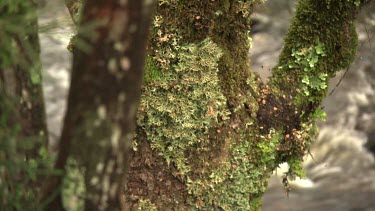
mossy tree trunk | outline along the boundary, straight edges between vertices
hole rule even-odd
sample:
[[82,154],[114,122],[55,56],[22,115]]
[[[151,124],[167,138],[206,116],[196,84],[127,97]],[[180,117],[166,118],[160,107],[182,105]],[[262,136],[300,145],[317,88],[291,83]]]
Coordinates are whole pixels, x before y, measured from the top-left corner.
[[354,0],[301,0],[285,41],[285,45],[268,84],[263,84],[257,76],[250,72],[248,54],[250,43],[249,31],[250,15],[255,1],[248,0],[190,1],[160,0],[158,6],[152,29],[152,35],[149,42],[145,81],[137,121],[138,127],[131,157],[129,177],[125,195],[128,208],[171,210],[187,210],[191,209],[208,210],[258,210],[261,205],[261,198],[266,189],[268,180],[272,172],[280,163],[288,162],[290,168],[283,181],[288,189],[288,178],[303,176],[302,165],[303,156],[307,154],[317,132],[315,122],[317,118],[324,118],[324,113],[319,106],[327,93],[328,79],[338,71],[348,66],[355,56],[357,39],[353,23],[360,6],[366,1]]
[[[64,169],[68,163],[69,170],[76,169],[82,174],[85,194],[84,210],[118,210],[122,200],[128,164],[129,146],[134,135],[135,119],[141,91],[144,62],[146,52],[147,36],[153,8],[153,1],[147,1],[131,0],[127,1],[115,0],[102,0],[100,1],[86,1],[78,28],[79,33],[73,42],[73,64],[72,77],[68,101],[68,106],[63,128],[56,165],[56,169]],[[46,197],[51,194],[62,185],[62,177],[49,178],[44,193]],[[61,190],[48,206],[48,210],[63,210]]]
[[32,0],[16,0],[16,1],[1,2],[0,9],[0,124],[0,206],[4,210],[27,209],[35,209],[39,206],[36,202],[42,181],[45,176],[48,172],[49,164],[46,151],[48,134],[47,133],[42,86],[40,53],[39,46],[36,6]]

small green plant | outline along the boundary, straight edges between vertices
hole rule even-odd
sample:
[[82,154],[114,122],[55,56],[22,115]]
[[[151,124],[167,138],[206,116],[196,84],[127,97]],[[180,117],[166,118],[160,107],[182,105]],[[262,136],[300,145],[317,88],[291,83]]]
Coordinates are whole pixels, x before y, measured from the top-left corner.
[[[317,91],[326,90],[327,86],[328,73],[323,73],[319,71],[319,61],[321,58],[326,56],[325,52],[325,48],[323,44],[317,41],[317,45],[303,48],[301,49],[292,49],[292,54],[291,56],[295,59],[287,66],[290,68],[295,68],[303,70],[303,74],[301,82],[302,82],[302,89],[305,96],[310,96],[312,92]],[[314,97],[309,100],[314,101]]]
[[267,167],[272,169],[275,164],[275,162],[277,158],[277,149],[279,142],[283,138],[280,132],[273,130],[275,129],[270,129],[269,135],[265,136],[261,136],[262,140],[257,145],[261,151],[262,156],[259,162],[267,166]]

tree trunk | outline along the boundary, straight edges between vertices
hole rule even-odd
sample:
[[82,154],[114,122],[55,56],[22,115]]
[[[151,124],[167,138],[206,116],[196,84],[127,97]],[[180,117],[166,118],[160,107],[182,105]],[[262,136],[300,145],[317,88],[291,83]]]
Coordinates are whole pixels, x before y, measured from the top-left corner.
[[301,0],[298,5],[296,15],[285,41],[285,46],[268,84],[263,84],[258,76],[250,72],[248,58],[250,21],[249,17],[255,1],[236,1],[232,0],[212,1],[184,1],[164,0],[159,2],[153,24],[152,35],[149,44],[144,86],[138,116],[137,136],[133,143],[133,150],[131,156],[129,178],[125,194],[127,208],[138,208],[148,210],[186,210],[190,209],[211,210],[258,210],[270,175],[280,163],[288,162],[290,168],[283,182],[288,189],[288,178],[303,176],[302,165],[303,156],[307,154],[311,143],[317,132],[314,120],[324,117],[324,113],[319,107],[327,91],[328,79],[336,72],[350,64],[355,55],[357,37],[354,29],[353,22],[362,2],[358,0]]
[[[64,123],[56,168],[61,169],[65,167],[69,156],[69,163],[75,163],[76,165],[68,167],[77,169],[83,176],[84,189],[86,193],[85,204],[85,210],[118,210],[123,192],[128,165],[129,146],[133,136],[135,123],[135,117],[140,97],[147,37],[152,11],[153,1],[144,1],[134,0],[128,1],[108,0],[100,1],[87,1],[83,9],[82,18],[79,28],[79,32],[73,44],[73,69],[67,111]],[[62,177],[50,179],[45,191],[46,196],[62,184]],[[49,205],[49,210],[62,210],[61,193]]]
[[50,167],[46,149],[48,141],[42,87],[40,52],[39,46],[36,10],[36,5],[31,1],[17,1],[10,3],[2,3],[0,7],[1,30],[0,35],[0,142],[0,160],[1,164],[0,169],[1,192],[0,197],[1,208],[6,210],[21,209],[37,209],[39,204],[35,203],[42,182]]

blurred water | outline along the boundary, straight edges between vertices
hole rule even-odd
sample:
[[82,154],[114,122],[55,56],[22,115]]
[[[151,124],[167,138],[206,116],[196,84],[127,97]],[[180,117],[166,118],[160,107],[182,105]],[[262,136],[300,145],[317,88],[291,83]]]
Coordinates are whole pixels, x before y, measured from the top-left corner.
[[[264,205],[262,210],[269,211],[279,210],[284,211],[306,210],[339,211],[366,211],[375,210],[375,166],[374,157],[368,149],[375,151],[375,69],[375,11],[374,3],[372,7],[365,8],[359,19],[358,29],[360,41],[358,55],[347,75],[336,89],[334,93],[325,100],[324,104],[327,115],[327,121],[320,123],[321,132],[312,149],[314,160],[310,157],[306,157],[305,168],[309,177],[305,180],[292,183],[292,189],[288,198],[285,193],[279,176],[272,177],[269,183],[269,188],[263,199]],[[44,89],[51,142],[51,151],[55,149],[56,141],[60,134],[61,123],[65,110],[66,97],[69,83],[69,74],[71,55],[66,49],[70,37],[74,32],[70,17],[62,2],[50,0],[41,12],[40,23],[44,31],[40,35],[42,50],[42,59],[44,71]],[[267,4],[259,8],[254,16],[255,24],[253,28],[253,47],[251,51],[252,69],[260,73],[263,78],[270,74],[269,70],[275,65],[279,51],[281,50],[283,37],[287,30],[290,19],[293,13],[294,0],[268,0]],[[339,73],[331,82],[331,90],[335,87],[343,73]],[[47,24],[56,19],[57,25]],[[280,176],[283,170],[278,170]]]
[[50,150],[55,152],[57,141],[60,136],[62,124],[62,120],[65,113],[66,105],[66,100],[69,86],[72,55],[66,48],[70,40],[70,38],[74,33],[74,27],[67,10],[62,0],[50,0],[44,4],[43,8],[39,12],[39,24],[41,33],[39,35],[41,47],[41,56],[43,68],[43,81],[44,95],[46,103],[46,107],[48,127],[50,137]]

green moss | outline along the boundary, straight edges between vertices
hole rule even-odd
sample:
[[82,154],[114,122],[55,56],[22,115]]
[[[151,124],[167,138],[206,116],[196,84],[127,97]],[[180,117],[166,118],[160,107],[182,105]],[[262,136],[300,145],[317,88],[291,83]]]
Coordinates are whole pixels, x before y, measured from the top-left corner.
[[199,180],[193,180],[189,181],[188,186],[191,196],[191,203],[200,210],[210,209],[215,208],[225,210],[257,210],[261,204],[260,199],[267,187],[267,183],[271,171],[268,170],[265,163],[260,163],[254,155],[257,154],[257,150],[261,151],[262,149],[258,148],[253,145],[254,141],[249,135],[244,132],[238,139],[230,140],[230,150],[228,160],[224,161],[221,166],[210,166],[211,170],[209,176],[200,178]]
[[261,141],[257,145],[257,146],[260,150],[259,154],[258,163],[259,164],[265,165],[268,169],[274,169],[276,164],[278,164],[277,159],[278,154],[277,149],[278,146],[281,139],[282,140],[283,139],[282,135],[282,131],[276,131],[272,128],[267,136],[261,136]]
[[[253,196],[253,198],[250,204],[250,209],[248,210],[255,211],[260,211],[262,206],[262,196],[260,193],[258,197]],[[268,181],[268,178],[267,179]]]
[[304,170],[303,169],[303,160],[301,157],[295,156],[293,156],[288,159],[289,170],[287,174],[291,179],[294,179],[296,175],[297,176],[301,178],[305,178],[306,176],[306,174]]
[[160,80],[162,80],[163,76],[163,72],[162,71],[157,65],[157,64],[152,57],[148,56],[146,58],[146,65],[145,65],[147,69],[145,70],[145,74],[144,78],[146,85],[152,83],[156,82]]
[[224,94],[227,98],[230,105],[233,109],[237,109],[243,105],[249,98],[248,81],[251,76],[249,65],[248,53],[250,45],[249,33],[250,25],[250,15],[254,1],[239,1],[235,3],[231,2],[231,7],[220,16],[215,17],[215,22],[217,23],[212,29],[211,37],[220,47],[223,50],[224,54],[219,63],[220,76],[221,86]]
[[238,143],[231,145],[232,152],[231,155],[231,169],[228,173],[228,176],[226,182],[218,187],[221,193],[219,204],[224,210],[251,210],[255,202],[257,205],[258,197],[256,197],[263,194],[267,186],[267,181],[270,175],[265,164],[258,163],[252,156],[254,156],[255,152],[251,143],[254,142],[248,139],[241,139]]

